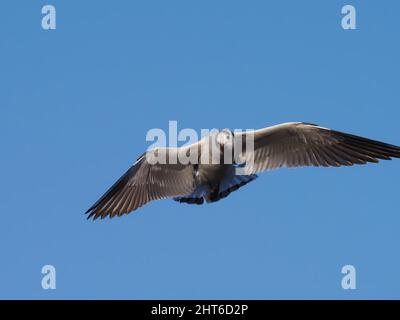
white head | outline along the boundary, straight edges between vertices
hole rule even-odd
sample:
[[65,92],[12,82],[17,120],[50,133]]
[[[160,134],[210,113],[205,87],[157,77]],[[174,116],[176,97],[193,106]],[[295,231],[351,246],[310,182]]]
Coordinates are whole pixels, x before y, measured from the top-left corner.
[[226,147],[230,149],[232,148],[233,144],[234,136],[232,131],[228,129],[224,129],[220,131],[219,131],[216,137],[216,141],[218,145],[222,148]]

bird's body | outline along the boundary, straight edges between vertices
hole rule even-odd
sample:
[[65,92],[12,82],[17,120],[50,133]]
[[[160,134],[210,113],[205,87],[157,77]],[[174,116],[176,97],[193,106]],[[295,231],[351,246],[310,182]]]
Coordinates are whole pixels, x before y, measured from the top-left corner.
[[130,212],[153,200],[172,198],[177,201],[192,204],[203,204],[205,199],[208,202],[215,202],[227,196],[234,191],[257,178],[256,173],[283,167],[322,166],[350,166],[354,164],[365,164],[369,162],[377,162],[381,159],[389,160],[393,157],[400,158],[400,147],[369,139],[321,127],[310,123],[293,122],[278,125],[254,131],[235,133],[225,129],[214,133],[193,144],[179,148],[159,148],[148,151],[138,159],[132,167],[87,211],[89,217],[99,218],[119,216]]
[[196,187],[195,189],[191,194],[181,197],[176,197],[175,200],[181,202],[201,204],[203,203],[204,199],[208,202],[215,202],[226,196],[230,193],[243,185],[248,182],[255,179],[255,175],[244,176],[235,174],[235,166],[231,164],[223,164],[219,165],[215,164],[199,164],[196,173],[195,183]]
[[197,172],[198,178],[197,180],[199,184],[207,184],[211,186],[218,184],[221,179],[228,173],[230,166],[231,165],[217,164],[204,164],[200,163]]

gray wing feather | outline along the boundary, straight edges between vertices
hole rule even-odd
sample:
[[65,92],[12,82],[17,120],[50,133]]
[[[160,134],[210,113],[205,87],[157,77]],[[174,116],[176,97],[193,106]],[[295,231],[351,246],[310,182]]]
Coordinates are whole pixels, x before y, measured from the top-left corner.
[[354,164],[364,164],[370,162],[376,163],[380,159],[389,160],[393,157],[400,158],[400,147],[346,133],[324,128],[317,125],[307,123],[295,122],[293,123],[287,123],[254,131],[249,133],[242,133],[242,140],[245,141],[245,135],[249,134],[254,137],[254,150],[248,150],[244,152],[241,157],[241,161],[245,163],[245,170],[247,174],[251,174],[263,171],[284,167],[319,166],[350,166]]
[[[138,208],[151,201],[166,198],[180,196],[190,194],[195,188],[195,174],[193,164],[180,164],[178,160],[176,163],[170,163],[168,155],[176,155],[180,152],[186,152],[191,148],[198,147],[195,145],[185,148],[175,148],[157,149],[149,151],[140,157],[133,166],[128,169],[122,176],[93,206],[88,209],[86,213],[89,213],[88,219],[92,217],[95,219],[100,218],[119,216],[128,213]],[[152,163],[148,161],[156,154],[166,153],[166,164]]]

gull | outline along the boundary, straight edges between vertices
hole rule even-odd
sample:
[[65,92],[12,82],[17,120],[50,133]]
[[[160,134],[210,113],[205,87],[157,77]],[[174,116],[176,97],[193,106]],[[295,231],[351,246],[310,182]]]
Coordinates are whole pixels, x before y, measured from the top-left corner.
[[[357,164],[376,163],[380,160],[391,160],[391,158],[400,158],[400,147],[374,140],[326,128],[308,122],[289,122],[257,130],[234,132],[228,129],[218,130],[195,143],[177,148],[157,148],[147,151],[106,191],[104,195],[87,210],[88,219],[92,219],[120,216],[132,212],[150,201],[169,198],[182,203],[199,204],[216,202],[257,178],[257,173],[284,167],[303,167],[307,166],[328,167],[350,166]],[[229,163],[224,161],[226,154],[234,154],[239,145],[241,149],[237,157]],[[194,161],[178,161],[189,156],[194,156]],[[165,163],[154,161],[157,159],[165,159]],[[219,152],[211,152],[215,146]],[[178,159],[175,163],[172,159]]]

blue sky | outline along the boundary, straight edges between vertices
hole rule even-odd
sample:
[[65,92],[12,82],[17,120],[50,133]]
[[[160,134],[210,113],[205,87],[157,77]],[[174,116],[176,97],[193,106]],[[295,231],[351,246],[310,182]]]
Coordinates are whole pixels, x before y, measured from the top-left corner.
[[[400,160],[350,168],[319,168],[285,169],[262,174],[260,178],[224,200],[211,205],[191,206],[168,200],[154,202],[123,218],[92,222],[85,219],[84,212],[134,161],[148,146],[144,135],[152,128],[168,129],[168,120],[178,120],[178,128],[259,128],[287,121],[305,121],[400,145],[399,40],[399,3],[395,1],[137,1],[9,1],[2,1],[0,13],[0,131],[1,151],[0,298],[58,299],[63,298],[210,299],[327,298],[400,298],[400,281],[398,183],[400,176]],[[57,11],[57,30],[45,31],[41,28],[41,7],[46,4],[54,4]],[[357,30],[342,30],[341,9],[344,4],[353,4],[357,11]],[[357,290],[341,289],[341,267],[348,263],[357,269]],[[54,265],[57,271],[57,290],[43,290],[41,268],[47,264]]]

